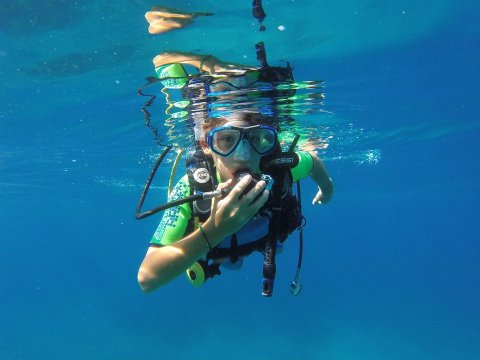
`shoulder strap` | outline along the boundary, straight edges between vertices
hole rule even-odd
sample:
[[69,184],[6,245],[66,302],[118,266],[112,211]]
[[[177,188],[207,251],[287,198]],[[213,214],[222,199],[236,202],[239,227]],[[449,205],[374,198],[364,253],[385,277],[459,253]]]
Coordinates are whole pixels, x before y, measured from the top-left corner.
[[281,151],[279,146],[274,154],[265,159],[262,164],[263,168],[262,170],[269,174],[274,179],[274,183],[272,191],[273,195],[267,204],[267,208],[271,213],[270,234],[278,240],[282,242],[286,240],[289,234],[300,226],[303,218],[301,213],[299,200],[293,193],[293,178],[291,169],[298,165],[299,159],[298,155],[291,149],[286,152]]
[[[216,186],[216,182],[213,159],[205,154],[200,148],[186,162],[188,178],[190,189],[190,194],[193,195],[198,192],[202,192],[213,191]],[[192,210],[192,217],[199,217],[199,222],[204,222],[210,214],[210,210],[211,200],[208,199],[204,200],[200,200],[189,203]]]

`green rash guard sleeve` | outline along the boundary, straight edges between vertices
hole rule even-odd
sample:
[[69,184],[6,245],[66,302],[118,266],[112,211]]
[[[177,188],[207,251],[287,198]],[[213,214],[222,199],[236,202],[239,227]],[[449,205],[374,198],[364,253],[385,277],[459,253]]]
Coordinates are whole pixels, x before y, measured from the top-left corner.
[[313,169],[313,159],[309,152],[305,151],[300,151],[296,152],[299,157],[299,164],[291,170],[292,175],[293,179],[293,182],[303,179],[309,176],[311,173]]
[[[153,236],[150,241],[150,244],[157,245],[169,245],[183,238],[188,224],[191,217],[191,209],[188,203],[183,204],[166,210]],[[172,201],[184,198],[190,195],[190,188],[188,182],[188,176],[186,175],[181,178],[172,191],[168,201]]]

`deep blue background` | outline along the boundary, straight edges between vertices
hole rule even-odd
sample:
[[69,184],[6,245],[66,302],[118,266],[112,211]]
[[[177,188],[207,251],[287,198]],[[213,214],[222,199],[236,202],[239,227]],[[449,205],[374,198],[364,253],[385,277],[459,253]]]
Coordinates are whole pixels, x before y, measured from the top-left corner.
[[[151,69],[149,59],[128,58],[130,41],[114,38],[110,47],[124,49],[125,64],[97,60],[102,72],[92,74],[87,56],[80,65],[83,70],[56,77],[43,68],[42,76],[13,70],[35,60],[30,69],[42,68],[33,48],[31,54],[14,46],[1,49],[2,70],[0,156],[0,290],[0,359],[191,359],[260,359],[478,359],[480,355],[480,254],[478,220],[480,167],[477,154],[479,133],[478,21],[474,16],[479,8],[468,3],[426,36],[405,43],[344,55],[300,59],[295,63],[297,79],[326,79],[327,109],[365,130],[366,135],[350,144],[347,139],[334,139],[324,155],[335,184],[335,197],[327,207],[312,207],[308,201],[315,194],[312,182],[304,182],[304,208],[307,218],[302,295],[293,299],[287,289],[294,274],[298,244],[294,235],[279,258],[275,294],[270,300],[260,297],[261,256],[250,257],[241,272],[227,272],[201,289],[191,288],[183,278],[148,296],[139,292],[135,275],[159,218],[134,221],[133,211],[157,149],[139,111],[142,101],[134,93]],[[37,31],[56,23],[55,32],[75,25],[75,13],[61,0],[46,26],[37,18]],[[1,35],[11,46],[30,38],[14,20],[2,24]],[[151,4],[139,1],[136,16],[122,12],[124,24],[133,21],[135,30],[146,32],[141,17]],[[381,161],[361,164],[354,155],[371,149],[381,150]],[[34,18],[32,5],[19,18]],[[3,17],[14,17],[15,11],[3,8]],[[164,190],[158,189],[151,194],[163,200]],[[85,2],[84,11],[101,3]],[[162,187],[167,168],[157,180]],[[38,49],[49,43],[37,43]]]

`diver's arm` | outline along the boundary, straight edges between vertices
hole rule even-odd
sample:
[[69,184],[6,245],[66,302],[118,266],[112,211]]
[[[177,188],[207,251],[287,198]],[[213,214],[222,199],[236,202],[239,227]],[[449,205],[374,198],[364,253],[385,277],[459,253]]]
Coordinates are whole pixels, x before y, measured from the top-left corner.
[[[145,292],[150,292],[172,280],[182,273],[196,261],[204,256],[210,249],[201,231],[197,230],[171,245],[160,247],[150,247],[140,267],[138,274],[138,279],[141,289]],[[239,230],[255,215],[268,199],[268,191],[264,191],[262,195],[256,200],[257,195],[265,188],[265,181],[260,181],[245,195],[239,200],[239,196],[252,180],[251,176],[245,176],[232,190],[226,197],[220,200],[215,197],[212,201],[211,215],[203,225],[203,229],[212,248],[218,245],[223,239]],[[218,185],[221,190],[229,186],[231,181]]]
[[256,67],[224,62],[212,55],[206,55],[183,52],[165,52],[156,56],[153,60],[155,67],[175,63],[181,63],[193,66],[201,72],[206,72],[210,74],[221,73],[232,73],[238,75],[243,74],[247,71],[256,69]]
[[327,170],[325,166],[321,160],[314,152],[309,152],[313,160],[313,164],[312,171],[310,175],[311,177],[319,187],[319,190],[313,200],[311,204],[324,204],[328,203],[333,195],[334,188],[333,183],[331,179],[328,174]]
[[[145,292],[150,292],[175,278],[183,272],[200,258],[204,257],[209,250],[208,242],[203,236],[199,229],[180,240],[170,245],[161,247],[150,247],[140,267],[138,274],[138,279],[141,289]],[[219,231],[212,226],[212,220],[208,219],[203,225],[204,231],[212,247],[216,245],[225,237]]]

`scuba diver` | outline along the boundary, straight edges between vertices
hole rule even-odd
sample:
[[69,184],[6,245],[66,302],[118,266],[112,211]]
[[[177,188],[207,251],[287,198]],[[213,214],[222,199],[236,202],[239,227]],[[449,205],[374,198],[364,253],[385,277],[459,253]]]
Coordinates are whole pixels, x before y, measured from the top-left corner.
[[[301,229],[304,222],[299,201],[300,194],[294,195],[292,189],[294,183],[309,176],[318,186],[318,191],[314,197],[312,204],[327,204],[333,195],[333,184],[322,161],[314,152],[294,151],[297,138],[287,152],[282,151],[278,137],[278,126],[274,113],[265,114],[254,107],[234,110],[221,114],[210,112],[200,120],[196,118],[195,132],[197,141],[197,150],[187,162],[187,173],[177,183],[169,195],[169,202],[176,206],[168,206],[151,240],[150,245],[138,271],[138,282],[143,292],[152,292],[185,272],[189,281],[195,286],[201,286],[208,279],[221,273],[221,268],[239,268],[244,258],[255,251],[263,252],[265,259],[263,269],[262,292],[264,296],[272,296],[275,273],[275,252],[295,229]],[[189,85],[201,86],[217,92],[214,85],[230,84],[238,90],[253,78],[258,82],[270,84],[288,68],[270,68],[266,63],[260,68],[225,63],[212,56],[203,56],[184,53],[166,53],[156,57],[154,61],[159,78],[172,79],[169,86],[182,88],[187,96]],[[193,66],[206,76],[190,81],[182,64]]]

